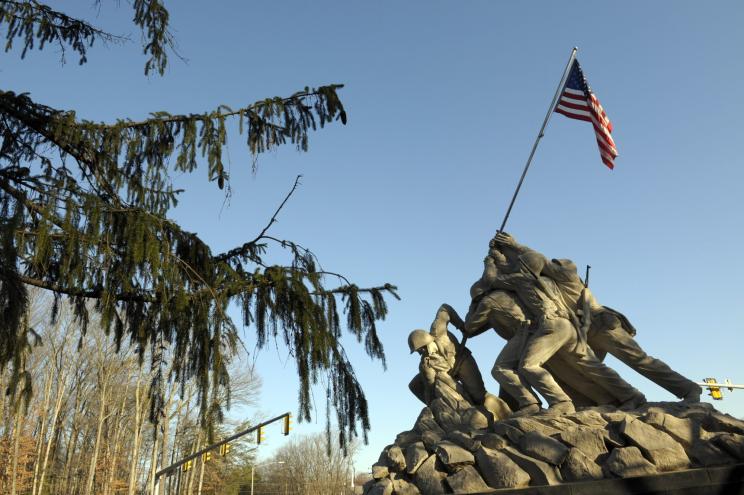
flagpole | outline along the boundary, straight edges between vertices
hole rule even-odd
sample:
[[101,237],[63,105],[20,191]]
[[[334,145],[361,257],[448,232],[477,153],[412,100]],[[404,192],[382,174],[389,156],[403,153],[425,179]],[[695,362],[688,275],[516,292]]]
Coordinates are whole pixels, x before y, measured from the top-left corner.
[[534,143],[526,164],[520,178],[502,223],[498,232],[503,232],[511,211],[526,175],[540,140],[544,135],[544,131],[551,116],[554,111],[555,107],[567,78],[578,49],[574,47],[571,52],[570,57],[550,105],[541,128]]

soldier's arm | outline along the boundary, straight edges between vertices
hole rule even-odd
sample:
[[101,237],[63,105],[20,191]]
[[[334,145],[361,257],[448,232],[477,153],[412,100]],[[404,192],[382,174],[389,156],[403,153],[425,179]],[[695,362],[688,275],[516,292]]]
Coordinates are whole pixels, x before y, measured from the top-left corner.
[[461,330],[464,328],[464,322],[454,309],[449,304],[442,304],[438,310],[429,332],[436,338],[440,338],[447,335],[447,326],[450,322],[457,328]]
[[515,273],[500,274],[491,281],[490,287],[493,289],[516,290],[527,278],[525,274],[520,272]]
[[515,239],[507,233],[499,232],[494,237],[492,241],[495,244],[511,248],[516,252],[519,259],[523,261],[535,275],[540,275],[549,263],[548,259],[542,254],[524,245],[517,243]]

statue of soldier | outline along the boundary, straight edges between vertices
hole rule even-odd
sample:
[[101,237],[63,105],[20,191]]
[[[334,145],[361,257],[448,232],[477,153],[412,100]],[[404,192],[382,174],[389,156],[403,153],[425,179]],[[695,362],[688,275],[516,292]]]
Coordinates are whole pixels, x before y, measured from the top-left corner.
[[433,392],[437,379],[459,392],[457,385],[460,384],[468,399],[474,405],[483,405],[486,398],[486,392],[481,373],[471,353],[446,327],[450,323],[461,330],[465,324],[450,305],[442,304],[438,311],[429,331],[415,330],[408,336],[408,342],[411,353],[418,352],[421,356],[419,372],[409,383],[409,390],[427,406],[435,398]]
[[[506,348],[502,350],[504,356],[513,356],[517,363],[522,354],[531,322],[527,317],[525,310],[513,292],[490,288],[492,279],[496,277],[499,269],[505,272],[513,271],[505,257],[496,247],[495,243],[490,241],[488,254],[484,260],[484,268],[482,276],[473,284],[470,291],[472,300],[465,322],[465,328],[461,331],[469,338],[479,335],[488,329],[494,329],[496,333],[507,341]],[[580,368],[570,359],[566,360],[558,356],[544,365],[576,405],[586,406],[615,403],[617,399],[602,388],[585,381]],[[520,407],[518,401],[502,388],[499,393],[499,397],[506,401],[515,411]],[[533,403],[530,397],[530,404],[540,401],[535,397]]]
[[598,359],[602,360],[608,352],[625,364],[639,373],[686,402],[698,402],[702,391],[701,387],[673,370],[662,361],[647,355],[634,339],[636,331],[624,315],[610,308],[600,305],[578,274],[575,264],[571,260],[561,259],[553,259],[545,272],[557,282],[561,294],[567,305],[576,300],[581,307],[575,308],[583,317],[581,336],[593,350]]
[[601,360],[608,352],[637,372],[684,401],[689,403],[700,402],[702,388],[694,382],[671,369],[666,363],[645,353],[634,338],[636,331],[624,315],[610,308],[602,306],[591,310],[591,324],[587,337],[587,342]]
[[622,313],[600,305],[578,275],[575,265],[569,260],[553,260],[552,264],[559,267],[553,275],[562,294],[570,299],[580,292],[584,294],[583,299],[586,335],[587,342],[601,361],[608,352],[634,370],[686,402],[700,402],[701,389],[699,385],[679,374],[662,361],[646,354],[634,339],[636,330]]
[[574,412],[573,402],[544,367],[545,362],[555,355],[575,362],[585,377],[608,392],[620,402],[622,407],[634,407],[646,401],[643,395],[595,357],[579,333],[580,326],[574,305],[566,304],[554,280],[547,276],[558,267],[549,266],[545,257],[527,247],[517,244],[508,234],[498,233],[494,238],[494,243],[507,258],[511,271],[506,273],[500,272],[490,281],[491,287],[514,291],[531,316],[537,323],[535,333],[528,337],[521,358],[515,349],[500,354],[491,372],[503,388],[519,402],[520,408],[518,415],[528,414],[539,411],[539,404],[526,386],[525,381],[545,398],[549,405],[549,411],[557,413]]

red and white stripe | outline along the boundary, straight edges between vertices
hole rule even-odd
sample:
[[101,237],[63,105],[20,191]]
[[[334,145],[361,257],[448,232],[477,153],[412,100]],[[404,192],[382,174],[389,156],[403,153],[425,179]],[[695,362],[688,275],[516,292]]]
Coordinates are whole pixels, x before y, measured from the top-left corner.
[[592,122],[602,161],[610,169],[614,169],[614,159],[618,154],[615,144],[611,136],[612,125],[599,101],[592,92],[587,95],[584,91],[565,88],[554,110],[570,118]]

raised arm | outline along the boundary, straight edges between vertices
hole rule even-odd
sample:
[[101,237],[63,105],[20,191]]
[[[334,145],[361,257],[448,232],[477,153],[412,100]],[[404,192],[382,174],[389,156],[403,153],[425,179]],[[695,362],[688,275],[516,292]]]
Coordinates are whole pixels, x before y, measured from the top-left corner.
[[445,336],[447,333],[447,326],[450,322],[458,329],[462,331],[464,327],[464,322],[455,310],[447,303],[441,305],[431,326],[430,333],[436,338]]

